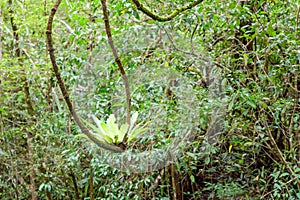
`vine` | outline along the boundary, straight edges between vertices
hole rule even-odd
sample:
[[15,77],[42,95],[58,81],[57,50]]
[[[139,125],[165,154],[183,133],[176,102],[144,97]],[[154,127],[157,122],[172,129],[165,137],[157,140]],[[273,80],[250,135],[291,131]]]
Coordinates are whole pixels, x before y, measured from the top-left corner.
[[[130,111],[131,101],[129,85],[128,78],[126,74],[125,70],[121,61],[119,57],[116,49],[113,42],[110,25],[109,22],[108,13],[106,4],[106,0],[101,0],[102,5],[103,15],[105,26],[106,33],[108,40],[108,42],[113,53],[115,60],[115,61],[117,64],[121,73],[124,84],[126,95],[126,121],[129,126],[130,126]],[[127,141],[128,130],[126,134],[125,133],[124,141]]]
[[51,64],[52,62],[52,67],[56,77],[65,101],[72,116],[79,127],[84,134],[92,141],[98,146],[107,150],[108,150],[119,153],[124,151],[122,149],[114,145],[104,143],[96,139],[93,135],[86,127],[81,121],[78,115],[74,109],[72,102],[71,102],[69,94],[63,81],[59,71],[58,66],[56,62],[56,58],[54,54],[54,49],[52,39],[52,33],[53,19],[58,8],[61,2],[61,0],[57,0],[54,6],[52,7],[48,20],[46,32],[47,39],[46,40],[48,47],[48,51],[50,56]]

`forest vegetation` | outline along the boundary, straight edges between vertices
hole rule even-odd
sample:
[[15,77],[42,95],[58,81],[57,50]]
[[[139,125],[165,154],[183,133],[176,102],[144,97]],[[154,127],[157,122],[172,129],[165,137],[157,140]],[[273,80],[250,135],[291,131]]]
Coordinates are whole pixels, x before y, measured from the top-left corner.
[[199,199],[262,199],[295,200],[300,199],[300,3],[296,0],[197,0],[191,1],[127,0],[0,0],[0,200],[15,199],[83,199],[87,200],[106,199],[172,199],[176,200]]

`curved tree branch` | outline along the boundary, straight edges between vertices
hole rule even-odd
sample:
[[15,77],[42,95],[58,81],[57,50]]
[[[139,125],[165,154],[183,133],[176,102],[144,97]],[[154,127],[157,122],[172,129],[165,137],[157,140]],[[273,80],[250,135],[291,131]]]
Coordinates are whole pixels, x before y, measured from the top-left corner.
[[169,21],[173,19],[175,17],[182,12],[183,12],[194,7],[199,4],[203,2],[205,0],[196,0],[195,2],[188,4],[190,5],[180,7],[175,9],[172,13],[166,16],[160,16],[152,12],[151,9],[145,6],[138,0],[132,0],[133,2],[137,7],[137,9],[141,11],[145,14],[150,17],[154,20],[162,22]]
[[[131,101],[129,85],[128,78],[126,74],[125,70],[118,55],[117,51],[114,45],[111,32],[109,21],[107,8],[106,4],[106,0],[101,0],[103,13],[104,20],[106,33],[107,34],[108,42],[114,55],[115,61],[117,64],[121,73],[124,84],[126,95],[126,121],[130,126],[130,111]],[[127,133],[124,138],[124,141],[128,140],[127,139]]]
[[59,86],[63,95],[65,101],[75,121],[80,128],[83,133],[92,141],[97,145],[102,148],[115,152],[123,152],[123,150],[117,146],[104,143],[96,139],[93,135],[84,125],[81,121],[74,108],[70,99],[70,97],[65,85],[62,79],[57,65],[56,60],[54,53],[54,49],[52,41],[52,29],[53,19],[56,12],[61,2],[61,0],[57,0],[57,1],[51,10],[48,21],[47,26],[46,34],[47,36],[47,40],[48,50],[54,73],[55,73]]

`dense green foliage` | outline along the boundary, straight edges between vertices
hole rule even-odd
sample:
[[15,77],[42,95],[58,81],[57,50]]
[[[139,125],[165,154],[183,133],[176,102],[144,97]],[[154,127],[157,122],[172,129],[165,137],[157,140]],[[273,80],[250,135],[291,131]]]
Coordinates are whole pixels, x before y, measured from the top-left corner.
[[[132,113],[138,110],[139,118],[153,120],[162,128],[151,136],[144,135],[131,145],[138,149],[162,148],[170,143],[169,138],[181,130],[182,116],[175,113],[180,109],[173,99],[164,98],[168,93],[165,88],[156,85],[153,76],[163,77],[163,68],[170,68],[189,80],[188,84],[197,92],[198,101],[192,104],[196,107],[193,115],[199,118],[197,133],[188,147],[176,161],[156,171],[137,174],[130,172],[123,172],[107,164],[103,159],[109,152],[101,151],[102,156],[95,153],[96,147],[86,140],[76,136],[82,133],[73,120],[66,106],[53,73],[47,50],[45,33],[50,9],[55,2],[51,0],[46,1],[30,0],[19,1],[2,0],[0,6],[0,199],[280,199],[300,199],[300,23],[300,5],[298,0],[283,1],[275,0],[263,1],[207,0],[166,22],[157,22],[139,11],[131,1],[107,1],[112,32],[115,45],[131,81],[132,101]],[[62,1],[55,17],[53,38],[57,60],[62,76],[70,92],[80,86],[97,85],[91,88],[92,96],[79,97],[75,92],[71,92],[71,97],[80,114],[87,110],[104,122],[112,113],[124,121],[126,99],[120,74],[108,44],[104,26],[100,0],[74,1]],[[204,139],[205,133],[210,129],[209,124],[211,112],[203,70],[205,66],[216,67],[221,73],[224,92],[228,100],[223,128],[216,143],[211,144]],[[185,5],[185,1],[151,1],[142,1],[158,15],[170,14],[179,6]],[[159,109],[162,104],[165,112],[150,119],[147,111]],[[92,75],[83,76],[88,69]],[[88,78],[89,82],[82,82],[83,77]]]

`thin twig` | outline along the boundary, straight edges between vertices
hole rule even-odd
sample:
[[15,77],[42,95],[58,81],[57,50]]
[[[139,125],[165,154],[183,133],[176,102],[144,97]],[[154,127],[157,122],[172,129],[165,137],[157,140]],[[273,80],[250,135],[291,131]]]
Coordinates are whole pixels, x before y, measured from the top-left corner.
[[[210,60],[206,58],[204,58],[201,54],[197,54],[193,52],[189,52],[185,51],[179,49],[175,43],[175,42],[170,35],[166,29],[164,27],[165,33],[166,31],[167,36],[170,41],[172,45],[175,50],[183,53],[189,55],[191,55],[200,59],[204,61],[205,62],[210,62]],[[232,71],[228,68],[219,63],[214,61],[213,64],[223,69],[228,71],[228,72],[232,73]]]
[[194,52],[194,47],[193,38],[197,29],[199,24],[197,23],[195,27],[192,32],[190,40],[191,46],[191,50],[193,54]]
[[[261,196],[260,199],[266,199],[264,198],[270,194],[276,190],[274,188],[273,190]],[[295,180],[296,180],[296,177],[294,177],[294,178],[282,184],[285,185],[286,185],[290,183]]]
[[[262,120],[262,122],[264,126],[266,129],[267,134],[269,139],[270,139],[271,144],[276,151],[275,155],[278,157],[287,169],[289,171],[290,175],[295,176],[295,172],[293,170],[287,162],[283,156],[281,151],[278,146],[269,128],[268,129],[268,125],[265,120]],[[300,184],[300,181],[297,177],[298,184]]]

